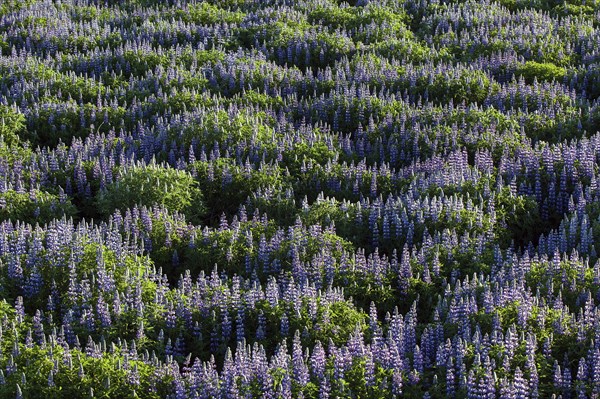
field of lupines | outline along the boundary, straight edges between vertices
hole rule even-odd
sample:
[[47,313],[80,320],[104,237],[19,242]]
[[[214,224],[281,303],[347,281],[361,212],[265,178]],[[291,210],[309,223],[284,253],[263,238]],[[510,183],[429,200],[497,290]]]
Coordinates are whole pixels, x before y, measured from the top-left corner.
[[600,2],[596,0],[501,0],[497,1],[383,0],[189,0],[1,0],[0,13],[0,398],[532,398],[600,398]]

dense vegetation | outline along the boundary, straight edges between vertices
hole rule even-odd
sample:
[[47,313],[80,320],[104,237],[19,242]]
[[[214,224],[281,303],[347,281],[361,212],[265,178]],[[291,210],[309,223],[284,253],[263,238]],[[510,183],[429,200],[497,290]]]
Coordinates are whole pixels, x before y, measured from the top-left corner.
[[599,398],[600,390],[600,3],[596,0],[501,0],[497,1],[381,0],[164,0],[2,0],[0,8],[0,398],[425,398]]

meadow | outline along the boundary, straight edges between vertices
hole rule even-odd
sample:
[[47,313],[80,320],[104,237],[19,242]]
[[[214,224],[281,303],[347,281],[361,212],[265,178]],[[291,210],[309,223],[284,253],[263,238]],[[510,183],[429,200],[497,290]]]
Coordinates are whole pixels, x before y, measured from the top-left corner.
[[0,5],[0,398],[364,398],[573,399],[600,398],[600,6],[599,0],[1,0]]

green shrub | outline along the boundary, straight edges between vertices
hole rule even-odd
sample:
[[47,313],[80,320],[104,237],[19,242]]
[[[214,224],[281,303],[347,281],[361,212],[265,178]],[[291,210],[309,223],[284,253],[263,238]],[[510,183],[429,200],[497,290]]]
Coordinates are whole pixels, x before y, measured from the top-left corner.
[[542,220],[539,210],[539,206],[533,197],[518,195],[512,195],[506,187],[496,197],[496,212],[499,222],[496,228],[497,235],[501,243],[501,247],[508,247],[513,239],[516,244],[522,246],[531,241],[536,242],[542,232],[548,229],[547,223]]
[[204,214],[203,196],[194,179],[189,173],[153,163],[147,166],[137,165],[121,171],[120,175],[116,181],[98,193],[96,200],[99,211],[106,216],[116,209],[126,209],[135,205],[152,206],[156,204],[164,205],[169,210],[184,213],[189,220],[196,221]]
[[516,74],[518,76],[523,76],[523,77],[527,83],[532,83],[536,78],[538,82],[544,81],[551,81],[553,80],[558,81],[564,78],[566,73],[566,69],[555,65],[551,63],[540,63],[533,61],[527,61],[526,63],[518,67]]
[[11,145],[19,142],[19,133],[23,131],[25,127],[25,117],[15,109],[4,105],[0,105],[0,135],[7,144]]
[[243,13],[230,11],[208,3],[199,3],[201,4],[188,6],[187,9],[178,10],[173,14],[177,18],[181,18],[182,21],[187,22],[191,22],[195,24],[210,25],[226,22],[227,23],[239,23],[243,20],[245,15]]
[[77,211],[74,205],[69,201],[64,198],[62,199],[55,195],[44,191],[35,190],[31,193],[25,192],[21,193],[11,189],[0,194],[0,220],[24,221],[25,222],[35,224],[36,222],[42,224],[50,221],[55,218],[70,217],[75,215]]

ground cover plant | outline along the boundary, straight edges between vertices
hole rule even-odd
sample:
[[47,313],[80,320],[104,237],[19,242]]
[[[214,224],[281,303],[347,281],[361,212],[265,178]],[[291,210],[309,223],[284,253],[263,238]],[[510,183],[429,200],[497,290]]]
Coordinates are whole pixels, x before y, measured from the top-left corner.
[[600,398],[600,3],[596,0],[448,0],[128,0],[5,0],[0,2],[0,398],[548,398]]

